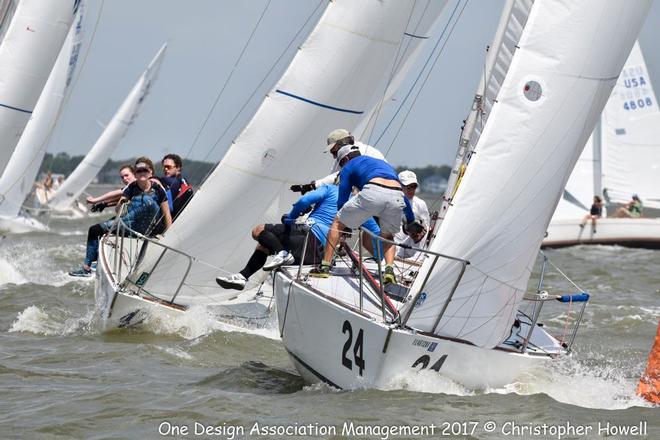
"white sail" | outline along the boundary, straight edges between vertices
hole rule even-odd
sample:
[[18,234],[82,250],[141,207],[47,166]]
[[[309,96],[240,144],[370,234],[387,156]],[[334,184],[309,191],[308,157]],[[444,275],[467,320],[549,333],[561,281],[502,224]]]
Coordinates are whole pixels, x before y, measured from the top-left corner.
[[657,101],[639,44],[635,44],[617,82],[616,86],[602,114],[602,121],[603,187],[612,203],[624,203],[630,200],[632,194],[637,193],[646,207],[660,209],[660,114]]
[[[332,165],[332,156],[321,154],[327,133],[338,126],[353,130],[383,95],[405,32],[414,1],[338,0],[329,3],[320,21],[297,53],[286,72],[265,100],[251,121],[234,142],[225,156],[165,236],[164,243],[228,271],[240,270],[256,245],[250,235],[251,226],[258,223],[278,223],[282,213],[289,211],[297,196],[289,191],[290,184],[309,181],[326,174]],[[214,280],[218,270],[203,264],[194,264],[178,299],[185,302],[221,300],[228,293],[219,289]],[[148,280],[144,289],[152,294],[168,297],[172,295],[174,278],[180,280],[187,266],[187,260],[175,254],[168,254]],[[148,260],[136,272],[136,277],[143,270],[149,270],[153,262]]]
[[[507,338],[531,273],[542,238],[573,167],[608,98],[650,6],[650,1],[640,1],[535,1],[507,73],[476,146],[476,154],[472,158],[436,239],[431,246],[432,250],[467,259],[471,261],[451,297],[460,269],[457,264],[441,259],[434,268],[425,286],[426,300],[416,306],[408,304],[406,312],[413,306],[407,325],[420,330],[469,341],[478,346],[492,348]],[[425,277],[418,276],[413,290],[421,285]],[[425,263],[422,274],[429,270],[430,261]]]
[[[643,56],[638,42],[636,42],[623,69],[612,94],[601,116],[601,121],[587,143],[568,181],[565,192],[553,216],[553,220],[572,219],[580,219],[589,212],[593,196],[601,193],[597,184],[599,180],[612,203],[624,203],[630,200],[631,195],[638,192],[646,207],[660,208],[660,141],[660,112]],[[600,154],[595,150],[594,137],[600,137]]]
[[97,141],[82,161],[54,194],[49,204],[52,209],[59,210],[68,210],[80,195],[99,172],[135,120],[146,96],[155,80],[163,58],[167,44],[164,44],[148,66]]
[[3,172],[18,142],[53,67],[74,17],[79,0],[22,0],[17,6],[0,46],[0,173]]
[[45,154],[47,145],[57,121],[80,50],[82,37],[83,5],[81,1],[78,11],[78,16],[69,33],[32,115],[15,150],[10,159],[4,172],[0,178],[0,216],[11,217],[17,216],[25,199],[32,189]]

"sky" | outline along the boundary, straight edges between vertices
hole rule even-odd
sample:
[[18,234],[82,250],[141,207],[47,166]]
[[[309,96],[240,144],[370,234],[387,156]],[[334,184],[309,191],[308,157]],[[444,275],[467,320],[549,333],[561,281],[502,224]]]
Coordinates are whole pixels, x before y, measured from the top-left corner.
[[[298,47],[313,28],[328,0],[255,0],[245,1],[211,0],[85,0],[86,11],[84,44],[73,86],[48,149],[52,153],[64,151],[71,155],[85,154],[92,146],[157,50],[167,41],[168,47],[159,75],[135,123],[112,156],[115,160],[145,155],[157,160],[170,151],[196,160],[219,161],[284,71]],[[470,108],[484,59],[485,49],[492,39],[504,0],[468,0],[456,26],[451,30],[447,25],[449,15],[459,1],[459,10],[467,0],[450,0],[418,60],[417,66],[381,115],[379,125],[365,142],[375,142],[393,165],[423,166],[453,163],[462,122]],[[653,83],[660,86],[660,50],[654,42],[660,41],[660,3],[654,2],[640,35],[640,42]],[[381,138],[380,135],[426,61],[444,29],[444,37],[438,46],[443,48],[426,81],[424,72],[419,83],[424,85],[411,107],[406,105]],[[326,133],[319,133],[319,144],[323,143]]]

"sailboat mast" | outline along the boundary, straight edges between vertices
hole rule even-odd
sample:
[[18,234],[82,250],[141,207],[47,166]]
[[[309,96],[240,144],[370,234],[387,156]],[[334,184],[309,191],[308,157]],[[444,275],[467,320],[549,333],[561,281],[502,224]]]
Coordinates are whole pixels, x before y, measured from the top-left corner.
[[533,0],[507,0],[503,8],[502,14],[491,45],[488,48],[482,76],[469,113],[462,128],[457,154],[450,174],[440,210],[440,220],[436,225],[436,231],[441,224],[459,186],[461,177],[470,159],[480,134],[505,75],[526,21]]
[[[593,153],[593,186],[594,194],[603,197],[604,194],[603,189],[603,180],[602,175],[603,171],[602,162],[602,116],[597,119],[596,127],[593,132],[592,137]],[[605,205],[603,208],[603,215],[606,216]]]

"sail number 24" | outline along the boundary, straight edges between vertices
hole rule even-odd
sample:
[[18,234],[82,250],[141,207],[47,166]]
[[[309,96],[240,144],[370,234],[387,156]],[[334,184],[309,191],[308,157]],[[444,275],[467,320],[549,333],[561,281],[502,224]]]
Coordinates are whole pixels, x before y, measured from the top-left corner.
[[[355,344],[353,345],[353,330],[350,323],[347,319],[343,324],[342,329],[342,333],[347,335],[347,339],[343,347],[341,360],[343,366],[352,371],[354,362],[357,367],[360,375],[362,377],[365,366],[365,361],[363,357],[363,329],[359,329],[355,340]],[[348,358],[348,354],[351,348],[353,346],[353,362]]]

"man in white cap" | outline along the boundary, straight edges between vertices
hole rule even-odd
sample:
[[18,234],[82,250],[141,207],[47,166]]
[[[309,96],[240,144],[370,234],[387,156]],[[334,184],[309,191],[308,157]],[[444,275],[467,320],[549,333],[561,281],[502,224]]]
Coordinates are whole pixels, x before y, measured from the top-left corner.
[[[423,227],[428,233],[428,228],[430,224],[430,214],[426,202],[420,198],[415,196],[416,191],[419,185],[416,174],[410,170],[404,170],[398,174],[399,181],[401,182],[403,192],[406,197],[411,203],[415,219],[419,221]],[[398,243],[403,243],[410,244],[410,238],[402,229],[394,236],[394,241]],[[416,244],[422,240],[417,240]]]
[[324,153],[329,152],[335,159],[331,174],[320,179],[315,180],[308,184],[297,185],[293,185],[289,188],[295,192],[301,192],[302,194],[324,185],[331,185],[335,184],[340,170],[337,154],[341,147],[348,145],[354,145],[358,147],[361,156],[367,156],[386,161],[382,153],[377,149],[361,142],[355,142],[354,136],[346,129],[336,129],[329,133],[327,139],[327,144],[324,148]]

